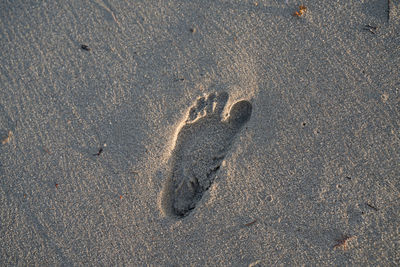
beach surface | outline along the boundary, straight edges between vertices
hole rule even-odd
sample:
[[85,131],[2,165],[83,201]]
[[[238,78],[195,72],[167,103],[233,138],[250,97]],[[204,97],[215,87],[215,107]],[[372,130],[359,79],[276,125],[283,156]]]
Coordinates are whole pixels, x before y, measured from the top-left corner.
[[294,1],[290,0],[240,1],[139,1],[0,1],[0,265],[5,266],[235,266],[364,265],[399,266],[400,259],[400,1]]

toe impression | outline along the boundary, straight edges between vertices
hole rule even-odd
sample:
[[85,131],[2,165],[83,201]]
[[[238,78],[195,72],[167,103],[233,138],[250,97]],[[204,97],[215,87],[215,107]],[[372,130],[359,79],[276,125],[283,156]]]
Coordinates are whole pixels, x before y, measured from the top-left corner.
[[234,104],[230,110],[228,122],[234,127],[238,128],[242,126],[250,119],[252,111],[252,106],[250,102],[245,100],[243,100]]

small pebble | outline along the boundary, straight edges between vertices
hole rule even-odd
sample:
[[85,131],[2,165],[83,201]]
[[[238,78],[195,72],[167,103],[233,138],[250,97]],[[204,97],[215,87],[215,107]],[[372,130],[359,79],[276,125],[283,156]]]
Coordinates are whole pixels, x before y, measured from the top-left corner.
[[83,50],[90,51],[91,49],[86,45],[82,44],[81,47]]

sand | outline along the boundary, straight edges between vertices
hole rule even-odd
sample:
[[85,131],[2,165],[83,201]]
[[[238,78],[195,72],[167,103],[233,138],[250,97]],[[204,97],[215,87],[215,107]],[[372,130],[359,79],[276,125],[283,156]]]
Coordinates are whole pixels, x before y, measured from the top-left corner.
[[[0,140],[0,265],[79,266],[258,266],[295,265],[371,265],[391,266],[400,265],[400,95],[400,1],[214,1],[96,1],[1,1],[0,6]],[[308,9],[300,17],[292,16],[301,3]]]

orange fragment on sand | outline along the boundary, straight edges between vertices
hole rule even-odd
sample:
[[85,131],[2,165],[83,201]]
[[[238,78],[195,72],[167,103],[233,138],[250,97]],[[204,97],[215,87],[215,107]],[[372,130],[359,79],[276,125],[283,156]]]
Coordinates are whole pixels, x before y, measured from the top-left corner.
[[332,247],[335,249],[339,248],[343,248],[343,250],[347,250],[347,245],[348,241],[349,241],[354,238],[356,237],[354,236],[344,235],[341,239],[337,239],[337,244],[336,244]]
[[306,6],[302,5],[300,6],[299,7],[299,11],[294,12],[293,15],[294,16],[299,17],[303,15],[306,11],[307,10]]

